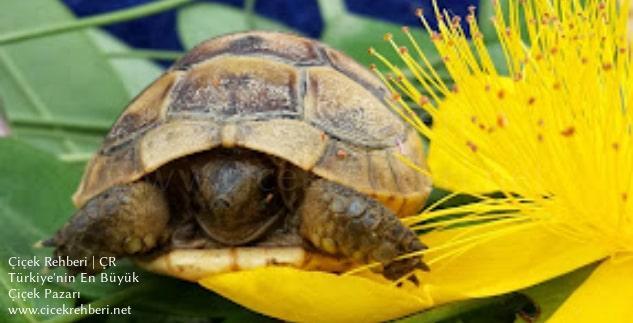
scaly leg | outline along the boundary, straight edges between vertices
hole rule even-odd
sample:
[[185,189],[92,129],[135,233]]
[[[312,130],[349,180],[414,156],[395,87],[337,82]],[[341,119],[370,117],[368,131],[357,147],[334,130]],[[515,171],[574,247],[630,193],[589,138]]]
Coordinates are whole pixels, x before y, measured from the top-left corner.
[[124,185],[115,186],[88,201],[82,208],[77,211],[66,225],[58,231],[54,237],[44,242],[44,245],[56,247],[55,256],[67,257],[78,260],[87,259],[88,265],[84,267],[73,267],[67,269],[71,272],[97,273],[105,268],[99,264],[99,258],[112,256],[117,257],[139,254],[147,252],[154,248],[158,243],[166,238],[169,218],[169,208],[162,191],[155,186],[143,181]]
[[397,217],[389,210],[378,202],[353,190],[321,178],[311,183],[305,193],[303,201],[298,210],[300,221],[300,234],[319,249],[333,255],[340,255],[351,258],[361,263],[379,262],[384,266],[383,275],[388,278],[394,280],[402,277],[416,268],[428,270],[420,256],[397,260],[393,259],[405,254],[420,251],[426,248],[419,240],[415,233],[403,225]]

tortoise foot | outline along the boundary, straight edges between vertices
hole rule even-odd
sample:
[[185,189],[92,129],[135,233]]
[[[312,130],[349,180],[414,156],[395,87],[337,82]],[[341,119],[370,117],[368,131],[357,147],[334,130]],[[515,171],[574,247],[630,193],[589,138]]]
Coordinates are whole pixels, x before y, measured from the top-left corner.
[[394,280],[404,276],[417,268],[428,270],[420,255],[394,260],[400,256],[421,251],[426,248],[419,240],[415,233],[403,225],[395,215],[380,203],[353,190],[323,179],[319,179],[313,182],[307,190],[302,204],[297,211],[301,220],[300,229],[300,234],[319,249],[329,254],[349,257],[358,262],[365,263],[378,262],[383,265],[382,272],[386,278]]
[[56,233],[54,237],[45,242],[46,245],[55,247],[55,256],[78,260],[85,260],[84,266],[75,266],[67,268],[72,273],[83,272],[94,274],[106,268],[99,260],[104,257],[116,257],[134,255],[150,251],[162,240],[167,232],[167,225],[169,218],[169,208],[161,190],[147,182],[136,182],[131,184],[115,186],[98,195],[90,200],[72,216],[68,223]]

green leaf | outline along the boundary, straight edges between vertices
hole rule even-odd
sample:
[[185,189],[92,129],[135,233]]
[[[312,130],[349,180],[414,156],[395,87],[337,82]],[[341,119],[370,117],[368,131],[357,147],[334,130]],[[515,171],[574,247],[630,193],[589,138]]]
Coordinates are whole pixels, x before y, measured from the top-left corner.
[[58,34],[87,28],[100,26],[132,20],[169,10],[186,4],[194,0],[159,0],[146,4],[98,15],[88,17],[77,20],[60,22],[45,21],[45,24],[0,34],[0,43],[1,45]]
[[528,297],[519,293],[512,293],[496,299],[496,301],[489,304],[461,314],[452,318],[440,321],[437,323],[450,323],[454,322],[465,323],[506,323],[514,321],[519,314],[527,308],[532,308],[533,305]]
[[269,19],[254,15],[252,16],[253,22],[249,23],[249,16],[245,11],[225,5],[206,3],[198,3],[178,10],[177,21],[177,28],[182,42],[187,49],[192,48],[199,43],[207,39],[223,34],[249,30],[251,25],[260,30],[287,31],[293,31],[288,27]]
[[[553,279],[538,285],[526,289],[520,292],[531,298],[537,307],[538,315],[535,323],[540,322],[545,322],[556,310],[573,292],[579,286],[584,282],[599,264],[591,264],[580,268],[572,272]],[[525,321],[517,320],[517,323]]]
[[346,6],[344,0],[319,0],[318,3],[321,15],[325,23],[328,24],[333,22],[343,15],[347,14]]
[[[60,285],[48,283],[42,286],[34,283],[19,283],[10,277],[10,273],[17,274],[40,273],[44,271],[43,265],[26,268],[12,268],[9,264],[9,257],[20,257],[27,259],[37,256],[40,260],[45,255],[50,255],[50,250],[34,249],[34,245],[37,241],[51,236],[55,229],[61,226],[73,209],[69,199],[79,179],[80,173],[78,168],[63,164],[48,154],[37,150],[25,144],[9,139],[0,139],[0,201],[0,245],[0,300],[1,306],[0,313],[4,312],[7,316],[8,307],[37,308],[48,306],[54,307],[73,306],[73,299],[36,298],[22,300],[9,298],[9,290],[16,289],[27,291],[36,288],[42,295],[47,288],[56,291],[67,290]],[[14,321],[32,322],[46,317],[38,316],[30,315],[12,315],[10,319]]]
[[118,261],[116,267],[112,267],[107,270],[106,274],[122,276],[127,273],[135,273],[139,275],[139,283],[119,285],[115,283],[76,283],[67,287],[80,292],[82,297],[89,301],[96,301],[106,298],[115,293],[124,293],[128,291],[133,291],[133,297],[129,297],[123,300],[119,306],[131,306],[134,312],[139,311],[161,315],[196,317],[207,317],[224,318],[236,315],[249,316],[254,319],[261,316],[252,312],[220,296],[200,287],[199,285],[147,272],[133,265],[129,260]]
[[399,323],[421,323],[452,322],[486,322],[490,323],[497,322],[507,322],[507,317],[514,317],[515,311],[528,301],[525,297],[519,294],[514,293],[500,296],[478,299],[473,299],[451,303],[432,308],[396,321]]
[[[499,43],[499,37],[492,21],[496,15],[495,3],[499,3],[506,25],[510,24],[509,20],[510,16],[510,2],[507,0],[481,0],[480,2],[477,21],[486,43]],[[522,33],[522,38],[526,44],[529,44],[529,38],[527,32],[527,22],[525,19],[523,8],[524,5],[520,3],[514,3],[514,6],[518,13],[519,21],[519,27]]]
[[235,316],[246,317],[250,317],[249,321],[261,321],[264,317],[248,310],[239,305],[232,302],[197,285],[175,279],[148,274],[147,276],[151,281],[148,286],[151,284],[151,291],[149,288],[143,297],[136,297],[128,302],[132,307],[143,310],[172,315],[177,315],[195,317],[212,317],[225,318]]
[[486,45],[489,54],[497,70],[500,75],[508,75],[509,71],[507,61],[503,49],[502,45],[499,43],[489,43]]
[[[368,54],[368,48],[374,47],[384,55],[390,58],[393,63],[402,64],[391,46],[386,43],[383,39],[386,33],[391,33],[398,45],[409,45],[408,41],[402,32],[402,27],[391,23],[375,20],[352,14],[346,14],[340,16],[332,22],[327,24],[321,38],[326,43],[346,53],[364,65],[368,65],[377,61]],[[432,44],[428,35],[419,28],[410,28],[422,50],[427,54],[432,64],[440,63],[440,60]]]
[[[118,76],[122,81],[126,89],[130,99],[137,95],[163,73],[163,69],[156,64],[146,59],[138,58],[128,58],[117,57],[113,58],[109,58],[108,61]],[[92,38],[102,53],[106,54],[114,52],[122,52],[131,51],[129,47],[114,37],[107,33],[98,29],[88,30],[88,35]]]
[[477,20],[480,30],[483,35],[486,42],[497,42],[498,40],[495,28],[492,22],[492,19],[495,15],[495,9],[494,2],[502,1],[502,5],[504,8],[508,1],[504,0],[480,0],[477,12],[478,15]]
[[7,120],[6,113],[4,108],[4,104],[1,97],[0,98],[0,138],[6,137],[9,136],[10,132],[10,128]]
[[[0,92],[15,136],[41,148],[59,154],[78,154],[92,152],[96,147],[102,134],[106,131],[128,101],[129,97],[124,85],[96,46],[84,32],[79,31],[0,46]],[[41,26],[47,23],[56,23],[74,20],[73,16],[58,1],[35,1],[5,0],[0,2],[0,35]]]

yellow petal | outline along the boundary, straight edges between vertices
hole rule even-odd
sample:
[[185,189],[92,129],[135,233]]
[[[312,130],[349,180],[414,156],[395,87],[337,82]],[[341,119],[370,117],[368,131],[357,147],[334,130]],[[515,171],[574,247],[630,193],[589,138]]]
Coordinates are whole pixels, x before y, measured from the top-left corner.
[[251,270],[209,276],[198,282],[203,286],[244,306],[267,315],[289,321],[312,322],[367,322],[388,320],[430,307],[431,301],[387,284],[379,283],[363,277],[345,276],[313,271],[305,271],[287,267],[265,267]]
[[633,317],[633,259],[622,262],[608,260],[602,263],[589,277],[563,304],[550,319],[549,322],[630,322]]
[[[497,235],[458,253],[451,257],[436,261],[437,255],[446,254],[447,249],[435,254],[431,252],[425,257],[431,265],[431,271],[421,275],[421,279],[434,302],[440,304],[455,300],[496,295],[513,291],[542,282],[603,258],[608,254],[604,249],[578,241],[568,239],[539,225],[524,225],[513,231],[509,230],[504,234]],[[423,241],[430,246],[430,250],[438,248],[465,233],[470,236],[490,230],[484,226],[477,228],[462,228],[448,231],[432,233],[424,236]],[[503,228],[495,228],[495,231],[500,232],[510,226]]]

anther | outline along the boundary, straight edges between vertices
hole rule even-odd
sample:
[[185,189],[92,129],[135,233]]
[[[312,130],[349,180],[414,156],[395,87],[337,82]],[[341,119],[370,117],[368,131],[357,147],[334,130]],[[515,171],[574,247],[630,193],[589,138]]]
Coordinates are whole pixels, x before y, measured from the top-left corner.
[[497,125],[500,127],[498,128],[503,128],[508,125],[508,121],[507,117],[501,114],[497,116]]
[[343,149],[339,149],[336,154],[339,159],[345,159],[343,158],[347,157],[348,153],[344,150]]
[[612,143],[611,147],[616,151],[618,151],[620,147],[619,143],[615,142],[613,143]]
[[469,148],[470,148],[472,152],[477,152],[478,147],[472,142],[471,141],[467,141],[466,144],[468,147]]
[[571,126],[561,131],[561,135],[563,135],[565,137],[569,137],[573,136],[575,132],[575,128],[572,126]]
[[497,96],[499,99],[503,99],[505,96],[505,91],[502,89],[501,89],[497,92]]
[[415,11],[415,15],[420,18],[422,17],[424,12],[422,8],[417,8]]
[[386,33],[384,36],[384,40],[387,41],[391,41],[393,39],[393,35],[390,33]]

